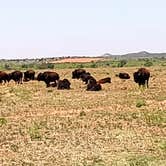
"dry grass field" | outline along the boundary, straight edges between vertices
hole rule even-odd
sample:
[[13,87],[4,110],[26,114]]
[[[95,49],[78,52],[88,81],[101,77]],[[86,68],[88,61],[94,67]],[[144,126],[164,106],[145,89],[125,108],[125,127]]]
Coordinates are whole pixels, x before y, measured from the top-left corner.
[[104,60],[103,58],[66,58],[59,60],[55,61],[51,61],[51,63],[81,63],[94,62]]
[[44,166],[106,166],[165,166],[166,164],[166,67],[153,67],[149,68],[152,76],[150,79],[149,89],[138,88],[137,84],[133,82],[133,77],[129,80],[121,80],[114,75],[121,71],[127,72],[131,75],[137,69],[133,67],[129,68],[92,68],[86,69],[97,79],[110,76],[112,79],[112,83],[102,85],[102,91],[96,92],[86,92],[86,86],[79,80],[71,80],[71,73],[73,69],[55,70],[60,74],[61,78],[68,78],[71,82],[71,90],[58,90],[55,88],[46,88],[44,83],[35,81],[23,83],[22,85],[15,85],[13,81],[6,85],[0,85],[0,165]]

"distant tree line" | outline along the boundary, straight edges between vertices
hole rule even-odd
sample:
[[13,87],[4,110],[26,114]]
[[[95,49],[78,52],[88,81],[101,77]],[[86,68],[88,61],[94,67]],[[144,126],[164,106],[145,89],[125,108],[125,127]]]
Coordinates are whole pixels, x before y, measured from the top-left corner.
[[0,70],[16,70],[37,69],[55,69],[74,68],[89,68],[108,67],[126,67],[143,66],[147,67],[159,65],[162,66],[166,66],[166,59],[164,58],[147,58],[141,59],[142,58],[138,59],[115,59],[108,59],[101,61],[96,61],[98,62],[92,61],[94,62],[80,63],[73,62],[71,63],[51,63],[44,60],[36,61],[33,60],[32,62],[30,61],[18,61],[20,60],[14,61],[0,60]]

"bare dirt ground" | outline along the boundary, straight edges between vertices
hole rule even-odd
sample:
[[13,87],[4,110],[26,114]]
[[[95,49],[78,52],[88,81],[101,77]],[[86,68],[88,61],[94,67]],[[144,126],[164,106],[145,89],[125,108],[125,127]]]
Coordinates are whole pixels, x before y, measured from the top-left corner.
[[[138,88],[137,84],[133,82],[132,73],[138,69],[135,68],[106,68],[86,69],[97,79],[110,76],[112,79],[112,83],[102,85],[102,91],[96,92],[86,92],[86,85],[79,80],[75,80],[71,79],[71,75],[72,69],[56,70],[62,78],[68,78],[71,82],[71,90],[58,90],[55,88],[46,88],[44,83],[35,81],[23,83],[22,85],[15,85],[12,81],[7,85],[0,85],[0,165],[36,165],[79,166],[102,166],[106,165],[125,166],[146,166],[150,165],[155,166],[165,166],[166,160],[166,67],[156,67],[149,68],[151,72],[150,85],[149,89]],[[122,71],[127,72],[131,75],[131,80],[121,80],[114,75]]]
[[74,63],[72,62],[80,63],[93,62],[100,61],[98,60],[103,60],[103,58],[66,58],[59,60],[50,62],[53,63]]

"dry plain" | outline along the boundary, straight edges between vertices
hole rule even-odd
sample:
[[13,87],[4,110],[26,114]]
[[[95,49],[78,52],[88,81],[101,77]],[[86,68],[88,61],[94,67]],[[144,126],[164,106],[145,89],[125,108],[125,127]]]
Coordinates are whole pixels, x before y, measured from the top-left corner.
[[[71,90],[58,90],[55,88],[46,88],[44,83],[35,81],[27,82],[20,85],[15,85],[13,81],[5,85],[0,85],[0,165],[41,165],[86,166],[122,165],[131,166],[143,166],[152,165],[156,166],[165,165],[166,161],[166,67],[150,67],[151,76],[150,80],[149,89],[138,88],[138,85],[133,82],[132,74],[137,68],[133,67],[113,68],[107,67],[105,68],[91,68],[85,69],[98,79],[110,76],[112,79],[112,83],[102,85],[102,91],[96,92],[86,92],[86,85],[79,80],[71,80],[71,73],[73,69],[55,70],[59,73],[61,78],[68,78],[71,82]],[[121,80],[114,75],[122,71],[128,72],[131,76],[131,80]]]

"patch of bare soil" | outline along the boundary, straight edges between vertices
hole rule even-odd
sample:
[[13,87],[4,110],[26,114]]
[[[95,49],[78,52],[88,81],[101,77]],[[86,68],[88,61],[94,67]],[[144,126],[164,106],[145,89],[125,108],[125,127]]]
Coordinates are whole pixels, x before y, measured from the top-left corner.
[[99,61],[104,59],[102,58],[66,58],[59,60],[50,62],[53,63],[74,63],[72,62],[81,63],[94,62]]

